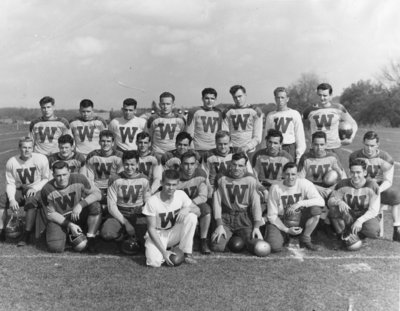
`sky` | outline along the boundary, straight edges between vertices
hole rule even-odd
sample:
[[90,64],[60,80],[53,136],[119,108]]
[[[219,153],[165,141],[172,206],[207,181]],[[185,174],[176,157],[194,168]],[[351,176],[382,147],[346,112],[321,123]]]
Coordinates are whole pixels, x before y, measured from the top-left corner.
[[92,99],[97,109],[119,109],[124,98],[133,97],[138,101],[138,107],[148,107],[164,90],[175,94],[177,107],[201,106],[201,89],[213,86],[218,92],[218,102],[232,102],[229,92],[230,85],[239,84],[246,86],[249,103],[273,102],[273,89],[278,86],[288,86],[300,78],[301,74],[312,72],[333,85],[334,95],[340,95],[343,89],[360,80],[375,79],[383,67],[400,56],[400,2],[396,0],[207,0],[85,0],[78,1],[61,0],[1,0],[0,5],[0,107],[19,107],[38,108],[40,98],[47,95],[55,97],[57,109],[76,109],[83,98]]

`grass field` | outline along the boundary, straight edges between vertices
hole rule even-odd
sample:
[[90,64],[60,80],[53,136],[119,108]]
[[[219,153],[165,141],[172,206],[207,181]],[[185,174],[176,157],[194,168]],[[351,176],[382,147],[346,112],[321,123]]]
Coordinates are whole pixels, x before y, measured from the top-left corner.
[[[199,263],[193,266],[185,265],[174,268],[151,269],[145,266],[143,256],[128,257],[115,254],[115,245],[103,243],[102,253],[97,256],[67,252],[63,254],[49,254],[44,249],[44,242],[40,240],[39,247],[29,246],[21,249],[10,243],[0,244],[0,310],[172,310],[386,310],[400,310],[399,298],[400,292],[400,243],[392,243],[391,215],[388,211],[385,215],[385,235],[383,240],[367,240],[365,246],[358,252],[336,251],[334,243],[321,233],[316,236],[323,250],[315,253],[293,247],[280,254],[274,254],[264,258],[255,257],[248,254],[228,254],[204,256],[194,252]],[[3,177],[5,161],[16,152],[16,137],[23,136],[22,132],[4,132],[0,134],[0,173]],[[396,161],[400,162],[400,129],[379,129],[382,138],[381,147],[393,155]],[[395,174],[395,185],[400,186],[400,168],[397,164]],[[349,150],[361,147],[361,141],[359,136]],[[0,178],[0,185],[4,190],[4,178]],[[358,136],[366,132],[361,129]]]

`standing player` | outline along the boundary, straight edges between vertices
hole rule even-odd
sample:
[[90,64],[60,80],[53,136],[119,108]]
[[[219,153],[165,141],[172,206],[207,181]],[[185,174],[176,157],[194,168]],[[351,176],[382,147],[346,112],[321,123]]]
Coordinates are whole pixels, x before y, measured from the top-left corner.
[[147,126],[151,137],[153,152],[161,156],[165,152],[173,150],[177,135],[185,129],[186,122],[183,116],[174,112],[175,103],[175,96],[171,93],[165,92],[160,95],[160,114],[155,114],[150,117],[147,123]]
[[290,108],[287,106],[289,99],[286,88],[282,87],[277,87],[274,91],[275,102],[278,109],[267,114],[263,138],[265,136],[269,129],[274,129],[280,131],[283,135],[282,149],[289,153],[297,163],[306,149],[305,137],[302,119],[299,112]]
[[328,202],[329,210],[329,215],[338,234],[345,234],[350,231],[354,234],[362,233],[365,236],[371,238],[378,238],[380,229],[379,221],[377,217],[379,210],[379,187],[375,181],[371,179],[366,179],[367,175],[367,164],[361,159],[355,159],[350,162],[350,178],[340,181],[336,186]]
[[67,235],[71,233],[71,236],[76,237],[83,233],[82,226],[87,226],[88,251],[92,253],[96,253],[95,236],[101,222],[101,208],[98,201],[101,199],[101,194],[98,188],[90,184],[86,177],[80,174],[71,174],[67,162],[60,161],[53,164],[53,174],[54,178],[44,186],[41,192],[41,198],[46,211],[47,220],[46,237],[47,244],[49,252],[55,252],[59,253],[64,251],[66,242]]
[[254,176],[246,172],[247,156],[243,153],[237,153],[232,156],[232,161],[228,174],[220,177],[217,183],[217,188],[214,193],[213,198],[214,217],[216,224],[216,228],[212,236],[212,242],[211,247],[213,251],[220,252],[225,251],[226,246],[233,234],[240,236],[248,247],[250,240],[255,238],[262,239],[262,235],[259,228],[262,223],[262,213],[260,201],[260,197],[257,191],[257,181]]
[[149,198],[143,210],[143,214],[147,217],[148,230],[145,243],[146,253],[146,265],[154,267],[159,267],[164,261],[168,265],[173,265],[169,257],[173,252],[166,249],[179,244],[180,249],[185,253],[185,262],[191,264],[195,264],[196,262],[192,255],[193,239],[197,223],[197,218],[200,214],[199,208],[193,204],[192,200],[181,190],[177,190],[179,179],[179,172],[174,170],[167,170],[163,172],[162,185],[162,190]]
[[100,148],[99,141],[99,135],[101,131],[107,128],[107,122],[102,118],[94,115],[93,109],[94,105],[90,99],[83,99],[80,103],[80,116],[73,119],[70,122],[71,131],[76,143],[76,151],[84,155],[85,156],[92,151]]
[[0,241],[5,241],[5,236],[4,223],[6,216],[6,211],[9,207],[15,214],[23,205],[26,215],[25,230],[18,243],[18,246],[24,246],[30,242],[31,234],[35,222],[36,212],[39,205],[40,197],[40,191],[44,185],[49,181],[49,165],[46,156],[37,153],[33,153],[33,141],[30,137],[26,137],[19,140],[19,155],[9,159],[6,164],[6,192],[0,196]]
[[128,98],[123,101],[122,113],[123,111],[123,118],[116,118],[111,121],[109,125],[109,130],[114,133],[117,149],[120,151],[133,150],[137,150],[136,139],[137,134],[145,130],[146,126],[146,120],[142,118],[135,116],[135,113],[137,105],[137,100],[130,98]]
[[219,109],[214,107],[217,96],[217,91],[212,88],[205,88],[202,92],[202,96],[203,106],[188,114],[186,131],[193,137],[194,149],[202,156],[208,151],[215,148],[215,134],[222,129],[222,113]]
[[357,159],[361,159],[365,161],[367,165],[367,169],[368,177],[371,178],[377,182],[379,186],[379,190],[381,194],[381,203],[392,206],[393,226],[394,226],[393,235],[393,241],[400,242],[400,191],[393,186],[394,166],[394,159],[386,152],[379,149],[379,137],[377,133],[373,131],[368,131],[363,138],[364,148],[354,152],[350,155],[350,161]]
[[139,171],[148,177],[150,181],[151,194],[157,192],[161,184],[162,172],[162,168],[157,158],[151,150],[151,140],[150,135],[146,132],[142,132],[137,135],[136,144],[137,142],[137,149],[139,153]]
[[[294,162],[289,162],[283,167],[284,180],[271,186],[268,198],[268,208],[267,217],[269,222],[266,228],[266,240],[271,246],[272,252],[279,252],[290,235],[300,235],[300,246],[316,252],[320,248],[311,242],[311,235],[318,223],[325,202],[311,182],[305,179],[298,178],[297,167]],[[288,221],[295,213],[298,218],[298,224],[294,225]]]
[[138,172],[139,158],[137,151],[125,151],[122,158],[124,171],[115,176],[110,179],[107,195],[108,211],[111,217],[106,220],[103,225],[101,231],[101,236],[106,240],[118,240],[125,231],[129,237],[134,237],[139,240],[140,245],[144,246],[144,236],[147,229],[145,216],[142,213],[143,206],[150,196],[150,187],[148,178],[143,174]]
[[42,117],[36,119],[31,122],[29,127],[30,135],[34,141],[34,152],[40,153],[46,155],[57,152],[58,150],[57,141],[60,136],[64,134],[70,134],[70,127],[68,121],[64,118],[60,118],[55,116],[54,111],[54,106],[55,102],[52,97],[46,96],[41,99],[39,103],[41,108]]
[[[343,105],[339,104],[332,104],[332,86],[326,83],[323,83],[317,86],[317,93],[320,99],[320,103],[316,106],[310,107],[304,111],[303,118],[309,122],[311,133],[312,134],[318,131],[322,131],[326,133],[327,139],[327,150],[334,150],[339,148],[343,145],[347,145],[352,142],[356,134],[358,127],[356,122],[347,111]],[[339,124],[342,120],[348,122],[352,125],[353,131],[352,136],[348,139],[340,140],[339,135]]]
[[235,152],[241,151],[250,154],[255,151],[255,149],[262,139],[263,115],[261,110],[252,108],[247,102],[246,89],[240,85],[235,85],[230,88],[230,94],[232,95],[235,105],[227,110],[224,115],[227,128],[231,134],[232,144]]

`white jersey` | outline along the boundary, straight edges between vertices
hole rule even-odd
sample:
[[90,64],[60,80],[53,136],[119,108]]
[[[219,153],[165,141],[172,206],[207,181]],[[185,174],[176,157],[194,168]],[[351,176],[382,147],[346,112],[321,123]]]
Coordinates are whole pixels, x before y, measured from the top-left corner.
[[134,117],[129,120],[122,118],[116,118],[111,121],[109,125],[109,129],[115,134],[115,139],[116,145],[119,149],[124,151],[127,150],[137,150],[136,139],[137,134],[146,130],[146,120],[142,118],[138,117]]

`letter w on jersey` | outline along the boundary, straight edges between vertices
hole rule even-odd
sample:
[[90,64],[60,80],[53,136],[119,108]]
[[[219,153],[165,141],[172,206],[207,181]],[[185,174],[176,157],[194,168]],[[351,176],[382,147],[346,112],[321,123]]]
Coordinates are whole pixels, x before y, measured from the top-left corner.
[[98,178],[109,178],[111,171],[112,163],[94,163],[96,173]]
[[281,198],[282,202],[284,207],[287,207],[296,203],[299,201],[301,197],[301,193],[295,193],[297,194],[289,195],[282,195]]
[[27,178],[29,183],[30,184],[34,182],[34,177],[36,169],[36,167],[32,167],[30,168],[20,169],[16,169],[17,172],[22,184],[28,184],[27,182]]
[[318,130],[322,130],[324,128],[328,130],[330,130],[332,124],[332,120],[334,116],[333,114],[324,115],[324,114],[322,115],[317,115],[313,116],[313,118],[315,122],[318,129]]
[[286,133],[287,130],[290,123],[291,121],[292,123],[293,118],[289,117],[284,118],[284,117],[280,118],[275,118],[274,121],[275,125],[275,129],[281,131],[282,133]]
[[282,163],[273,163],[263,162],[261,163],[263,168],[265,178],[276,180],[278,178],[278,174],[282,166]]
[[72,192],[67,195],[60,197],[55,198],[55,201],[60,208],[64,211],[66,211],[68,207],[68,209],[72,209],[74,205],[75,200],[76,192]]
[[367,208],[366,203],[367,196],[366,195],[354,196],[350,194],[347,194],[345,200],[347,203],[355,213],[359,213],[364,211]]
[[165,139],[168,134],[169,139],[172,140],[174,136],[175,131],[177,126],[177,124],[169,124],[159,123],[158,126],[160,130],[160,135],[161,139]]
[[226,185],[227,190],[230,202],[231,203],[235,203],[235,201],[240,204],[243,204],[244,199],[246,192],[249,188],[249,186],[247,185],[233,185],[230,184]]
[[197,186],[192,186],[190,187],[184,188],[183,190],[189,197],[189,198],[193,199],[196,194],[197,190]]
[[367,165],[367,172],[369,177],[374,178],[375,178],[378,173],[380,168],[379,169],[379,165]]
[[78,126],[77,129],[79,137],[81,142],[84,142],[86,137],[87,137],[87,140],[91,142],[93,138],[94,134],[95,127],[94,126],[90,127],[86,126]]
[[136,134],[136,133],[138,129],[137,127],[120,127],[121,139],[123,143],[125,143],[127,138],[128,138],[129,142],[132,143]]
[[39,138],[42,143],[45,142],[47,136],[49,142],[52,142],[54,138],[54,136],[57,130],[57,127],[39,127],[38,130]]
[[[218,123],[219,118],[217,117],[211,117],[201,116],[200,119],[202,120],[203,128],[204,132],[209,132],[214,133],[216,129],[216,127]],[[209,131],[210,130],[212,131]]]
[[134,203],[136,202],[140,192],[142,188],[142,185],[129,186],[129,189],[127,185],[122,185],[121,188],[123,199],[124,202],[126,203],[130,202]]
[[239,124],[241,128],[243,130],[245,130],[246,129],[247,123],[250,116],[250,114],[243,114],[245,115],[238,114],[240,115],[232,115],[231,117],[232,123],[234,130],[239,130]]
[[171,227],[175,225],[177,216],[180,210],[180,209],[166,213],[160,213],[159,215],[161,222],[160,224],[162,229],[164,229],[168,227]]
[[310,169],[313,176],[314,180],[317,180],[323,177],[329,169],[330,168],[330,164],[327,164],[323,165],[310,165]]

